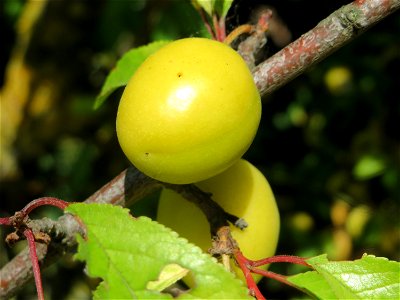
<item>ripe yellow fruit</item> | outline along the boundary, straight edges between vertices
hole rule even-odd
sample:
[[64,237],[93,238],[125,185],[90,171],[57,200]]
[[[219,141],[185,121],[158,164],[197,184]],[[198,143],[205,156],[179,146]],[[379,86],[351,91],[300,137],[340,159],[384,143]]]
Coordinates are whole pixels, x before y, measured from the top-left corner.
[[[273,256],[275,252],[278,240],[280,224],[280,217],[273,193],[266,179],[258,169],[245,160],[241,159],[226,171],[214,177],[195,184],[204,191],[212,193],[212,197],[226,212],[245,219],[249,226],[243,231],[231,225],[232,235],[239,245],[244,255],[249,258],[255,260]],[[161,194],[158,209],[157,221],[172,229],[182,236],[206,251],[211,247],[209,225],[203,213],[193,204],[184,199],[178,194],[171,190],[164,189]],[[236,266],[232,264],[235,273],[242,277],[241,272]]]
[[261,114],[261,103],[259,94],[250,71],[240,55],[223,43],[203,38],[187,38],[172,42],[148,57],[131,78],[123,93],[118,110],[116,125],[118,139],[123,151],[131,162],[141,171],[151,177],[164,182],[180,184],[197,182],[211,177],[227,169],[245,153],[252,142],[258,128]]

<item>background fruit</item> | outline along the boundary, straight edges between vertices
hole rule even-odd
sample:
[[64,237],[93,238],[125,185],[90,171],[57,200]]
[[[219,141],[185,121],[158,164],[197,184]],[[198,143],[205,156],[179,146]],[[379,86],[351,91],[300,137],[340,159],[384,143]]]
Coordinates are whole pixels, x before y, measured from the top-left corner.
[[261,112],[260,97],[250,72],[243,60],[234,50],[222,43],[202,38],[187,38],[170,43],[148,58],[135,73],[125,89],[119,105],[116,124],[118,138],[122,149],[131,162],[140,170],[150,177],[169,183],[190,183],[206,179],[225,170],[241,157],[251,144],[259,124]]
[[[214,200],[218,203],[228,212],[244,219],[248,222],[249,226],[243,230],[231,226],[232,234],[238,243],[244,255],[251,259],[260,259],[274,255],[279,235],[280,221],[279,214],[273,193],[267,181],[261,172],[247,161],[241,159],[226,171],[214,177],[196,184],[204,191],[211,192]],[[211,247],[211,242],[208,222],[200,210],[193,204],[187,201],[173,191],[165,189],[161,194],[157,218],[159,222],[171,228],[190,241],[206,251]],[[238,275],[242,273],[237,267],[232,265]]]

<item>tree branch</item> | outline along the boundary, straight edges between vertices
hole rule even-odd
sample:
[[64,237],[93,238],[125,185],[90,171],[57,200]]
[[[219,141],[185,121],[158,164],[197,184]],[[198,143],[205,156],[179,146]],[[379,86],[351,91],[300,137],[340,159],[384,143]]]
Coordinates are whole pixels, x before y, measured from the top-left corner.
[[[37,249],[37,255],[42,269],[56,261],[63,255],[68,252],[74,252],[76,249],[76,234],[83,234],[83,230],[80,224],[71,215],[65,214],[56,221],[45,218],[38,220],[30,220],[28,225],[35,232],[43,232],[48,234],[51,238],[51,242],[49,245],[36,243]],[[159,182],[144,175],[135,168],[131,167],[122,172],[92,195],[84,201],[87,203],[106,203],[128,207],[148,194],[161,187]],[[17,255],[0,270],[0,299],[6,299],[15,295],[21,287],[33,278],[32,265],[30,259],[29,249],[27,247]]]
[[[256,67],[253,73],[256,84],[261,94],[265,95],[277,89],[291,80],[311,66],[318,62],[339,48],[377,22],[399,8],[400,0],[358,0],[337,10],[311,30],[270,58]],[[131,166],[89,197],[85,202],[108,203],[128,207],[148,194],[161,187],[163,184],[146,176]],[[37,244],[39,262],[43,268],[60,258],[64,253],[74,251],[76,247],[75,235],[82,232],[82,228],[72,216],[65,214],[56,221],[52,221],[48,219],[34,220],[30,221],[30,227],[36,230],[48,233],[53,240],[48,246],[44,244]],[[9,298],[15,295],[22,286],[33,278],[32,266],[29,257],[29,250],[25,249],[16,256],[0,270],[0,299]],[[188,185],[186,189],[175,185],[168,185],[167,188],[171,188],[191,198],[196,198],[197,190]]]
[[253,71],[254,80],[262,96],[269,94],[287,83],[356,37],[370,27],[379,21],[397,10],[400,6],[400,0],[358,0],[342,7],[323,20],[314,28],[256,67]]
[[[209,194],[202,191],[193,185],[179,185],[162,183],[145,175],[132,166],[122,172],[117,176],[84,201],[86,203],[106,203],[126,207],[130,206],[147,195],[162,187],[174,190],[201,208],[209,221],[212,232],[216,232],[220,227],[228,225],[227,220],[241,228],[243,228],[248,225],[241,220],[225,212],[222,208],[212,201]],[[77,243],[76,240],[76,234],[84,234],[83,229],[74,217],[66,213],[56,221],[46,218],[38,220],[29,220],[27,225],[35,233],[41,232],[47,234],[51,237],[51,241],[48,245],[37,243],[37,255],[40,264],[43,268],[51,264],[67,252],[75,252]],[[15,257],[0,270],[0,299],[7,298],[14,296],[23,285],[33,278],[33,274],[32,265],[30,259],[29,249],[25,249]]]

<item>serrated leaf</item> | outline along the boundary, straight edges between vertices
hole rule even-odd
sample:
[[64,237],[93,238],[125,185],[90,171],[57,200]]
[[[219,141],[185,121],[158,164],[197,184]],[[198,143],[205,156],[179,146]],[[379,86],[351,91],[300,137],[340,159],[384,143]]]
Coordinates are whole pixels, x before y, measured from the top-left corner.
[[310,271],[292,276],[288,277],[289,281],[299,287],[305,289],[315,296],[320,299],[337,299],[337,298],[333,291],[330,287],[328,283],[322,275],[315,271]]
[[116,67],[110,72],[106,79],[100,92],[95,101],[94,108],[96,109],[101,106],[110,94],[118,88],[126,85],[131,77],[137,69],[144,61],[148,57],[162,47],[169,43],[171,41],[157,41],[144,46],[139,47],[131,50],[127,52],[121,57],[117,63]]
[[321,299],[399,299],[400,291],[400,263],[395,261],[391,261],[386,258],[378,257],[371,255],[364,255],[361,259],[353,261],[342,261],[336,262],[332,261],[328,261],[326,255],[322,255],[307,260],[308,263],[314,267],[315,271],[305,273],[289,277],[289,281],[302,288],[306,289]]
[[155,290],[147,289],[148,282],[157,280],[165,267],[170,264],[177,264],[186,269],[190,270],[196,281],[196,287],[179,297],[184,298],[249,299],[248,291],[238,279],[228,272],[210,256],[202,252],[200,248],[191,244],[166,227],[145,217],[133,218],[127,209],[106,204],[79,204],[70,204],[66,211],[78,216],[86,227],[87,238],[78,237],[78,252],[75,257],[80,260],[86,261],[88,274],[93,277],[99,277],[104,279],[94,294],[95,299],[137,298],[144,299],[160,299],[171,298],[170,294],[165,294]]

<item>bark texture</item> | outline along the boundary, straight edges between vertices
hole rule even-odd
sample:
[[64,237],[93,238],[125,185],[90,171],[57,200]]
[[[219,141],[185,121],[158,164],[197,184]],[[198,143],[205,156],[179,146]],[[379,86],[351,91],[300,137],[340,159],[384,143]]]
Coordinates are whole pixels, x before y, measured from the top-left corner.
[[[254,78],[261,95],[266,95],[284,85],[304,71],[353,39],[368,28],[398,9],[400,5],[400,0],[357,0],[339,9],[323,20],[313,29],[303,35],[276,54],[257,66],[253,71]],[[128,206],[164,185],[144,175],[135,168],[130,167],[101,188],[84,202],[109,203],[124,206]],[[75,235],[84,231],[79,223],[70,215],[64,215],[56,221],[45,219],[31,221],[30,226],[35,230],[44,232],[50,235],[52,241],[49,245],[37,244],[37,250],[40,264],[42,268],[55,261],[67,252],[74,251],[76,247]],[[6,299],[14,296],[23,285],[33,279],[33,275],[29,255],[29,250],[25,249],[0,269],[0,299]],[[167,188],[173,189],[191,199],[205,197],[190,186],[182,186],[168,185]]]
[[400,0],[358,0],[340,8],[323,20],[314,28],[256,67],[253,71],[254,80],[262,96],[270,93],[289,82],[303,72],[352,40],[370,27],[398,9],[400,5]]

